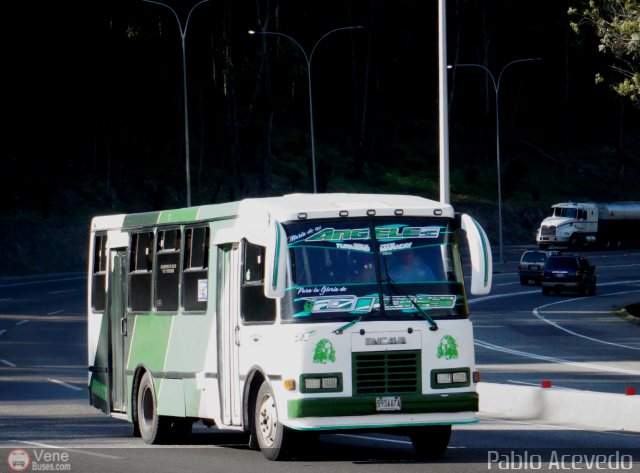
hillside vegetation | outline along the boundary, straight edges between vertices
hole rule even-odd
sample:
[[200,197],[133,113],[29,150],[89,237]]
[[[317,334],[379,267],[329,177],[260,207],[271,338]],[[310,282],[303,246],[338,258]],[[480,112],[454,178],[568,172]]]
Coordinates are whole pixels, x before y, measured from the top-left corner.
[[[106,189],[85,187],[80,183],[75,187],[55,188],[45,206],[40,200],[29,204],[31,210],[5,217],[0,233],[3,262],[0,268],[1,276],[85,271],[90,221],[94,215],[147,211],[185,206],[183,193],[171,188],[163,189],[161,183],[131,190],[128,194],[113,188],[111,199],[99,193]],[[549,207],[554,203],[567,200],[582,201],[640,200],[640,150],[636,148],[626,155],[634,157],[621,165],[612,153],[605,150],[591,150],[579,156],[549,156],[525,146],[521,155],[516,155],[507,160],[503,172],[503,244],[535,245],[535,231],[540,221],[549,214]],[[327,192],[358,192],[416,194],[435,200],[439,198],[437,161],[429,169],[415,160],[407,159],[391,169],[381,165],[368,170],[359,178],[342,175],[336,170],[328,169]],[[473,169],[466,163],[457,163],[460,159],[452,156],[451,181],[452,204],[457,211],[467,212],[479,220],[486,230],[494,248],[498,247],[498,217],[495,163],[478,161]],[[304,186],[292,186],[281,174],[275,177],[269,192],[261,195],[278,195],[293,192],[306,192]],[[260,195],[250,185],[255,176],[248,174],[243,177],[247,184],[245,197]],[[219,191],[215,202],[229,201],[228,196]],[[215,195],[215,182],[201,193]],[[198,204],[215,203],[199,197]],[[158,199],[158,191],[164,195]]]

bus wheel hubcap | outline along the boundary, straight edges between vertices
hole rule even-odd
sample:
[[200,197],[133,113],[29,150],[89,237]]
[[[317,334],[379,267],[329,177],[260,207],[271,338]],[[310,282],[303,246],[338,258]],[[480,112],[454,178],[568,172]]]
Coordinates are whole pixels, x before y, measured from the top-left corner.
[[273,445],[277,432],[277,414],[275,406],[275,402],[272,396],[268,395],[262,399],[259,412],[259,426],[262,438],[267,446]]

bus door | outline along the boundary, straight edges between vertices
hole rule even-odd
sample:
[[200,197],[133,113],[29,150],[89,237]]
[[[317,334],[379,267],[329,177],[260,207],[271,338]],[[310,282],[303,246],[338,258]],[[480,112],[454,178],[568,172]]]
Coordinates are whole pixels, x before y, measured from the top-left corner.
[[219,365],[218,369],[221,397],[222,424],[227,425],[241,425],[242,421],[241,398],[239,374],[239,365],[240,295],[240,250],[238,244],[219,246],[218,269],[217,273],[219,278],[218,321],[219,332],[218,355]]
[[126,359],[125,355],[127,332],[127,316],[125,292],[127,271],[127,254],[126,249],[116,249],[111,251],[111,260],[113,264],[108,283],[108,295],[107,308],[109,321],[110,357],[110,364],[109,369],[110,377],[109,381],[111,397],[111,411],[126,412]]

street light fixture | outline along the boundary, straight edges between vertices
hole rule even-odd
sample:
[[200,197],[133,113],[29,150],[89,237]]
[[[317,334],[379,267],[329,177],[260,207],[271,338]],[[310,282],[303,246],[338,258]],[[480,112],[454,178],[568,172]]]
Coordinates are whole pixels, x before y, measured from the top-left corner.
[[312,164],[313,192],[317,193],[316,165],[314,127],[311,76],[311,62],[316,49],[320,42],[325,38],[331,34],[339,31],[359,29],[365,28],[362,26],[353,26],[349,27],[343,27],[334,29],[324,34],[313,46],[309,55],[306,51],[294,38],[286,34],[278,32],[248,30],[249,35],[272,35],[281,36],[293,42],[299,49],[302,53],[307,65],[308,93],[309,101],[309,114]]
[[189,130],[188,109],[187,86],[186,60],[185,47],[185,40],[190,19],[193,11],[202,4],[209,0],[201,0],[192,7],[188,12],[186,21],[183,25],[179,16],[171,6],[154,0],[142,0],[145,2],[166,7],[171,11],[176,19],[180,31],[182,51],[183,85],[184,122],[184,132],[186,171],[187,203],[187,207],[191,207],[191,189],[190,166],[190,151]]
[[495,96],[496,133],[496,152],[497,172],[498,194],[498,199],[499,253],[499,261],[504,264],[503,251],[502,220],[502,202],[501,179],[500,150],[500,136],[499,132],[500,128],[499,115],[499,92],[502,76],[506,69],[513,64],[525,62],[539,61],[543,58],[527,58],[512,61],[504,66],[499,73],[497,81],[492,73],[486,66],[479,64],[460,64],[448,65],[446,69],[452,69],[456,67],[475,67],[483,69],[490,77],[494,88]]

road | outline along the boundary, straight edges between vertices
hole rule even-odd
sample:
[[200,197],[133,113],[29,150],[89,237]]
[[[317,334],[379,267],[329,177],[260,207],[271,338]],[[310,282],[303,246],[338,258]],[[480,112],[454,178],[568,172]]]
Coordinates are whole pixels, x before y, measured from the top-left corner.
[[516,251],[511,255],[513,263],[496,264],[491,295],[471,300],[476,340],[476,358],[484,381],[540,386],[542,380],[551,381],[553,386],[607,392],[624,393],[627,386],[634,387],[640,392],[640,326],[629,323],[615,314],[616,309],[640,300],[640,252],[635,251],[582,252],[597,269],[597,294],[593,297],[579,297],[574,294],[564,292],[559,295],[543,295],[540,286],[521,286],[517,276],[517,257],[522,251]]
[[[266,462],[261,453],[247,449],[242,436],[197,425],[188,445],[152,447],[133,437],[131,424],[107,417],[88,405],[86,389],[86,324],[84,320],[86,293],[84,274],[63,274],[24,278],[4,278],[0,280],[0,472],[6,471],[7,456],[28,453],[32,468],[95,472],[148,472],[205,471],[209,472],[300,471],[388,472],[391,467],[403,472],[471,472],[520,467],[521,471],[570,468],[595,469],[595,461],[613,462],[608,467],[640,472],[640,433],[600,431],[564,425],[545,425],[534,422],[515,422],[482,417],[479,423],[454,428],[450,446],[443,460],[424,462],[415,457],[408,438],[379,435],[322,435],[319,444],[292,462]],[[588,258],[598,267],[598,291],[595,297],[583,298],[570,295],[542,296],[539,286],[519,286],[516,269],[518,249],[505,255],[510,264],[496,264],[492,295],[470,300],[477,340],[476,357],[484,381],[536,385],[546,378],[559,387],[618,392],[626,386],[640,387],[640,327],[614,316],[611,309],[640,299],[640,252],[587,253]]]

